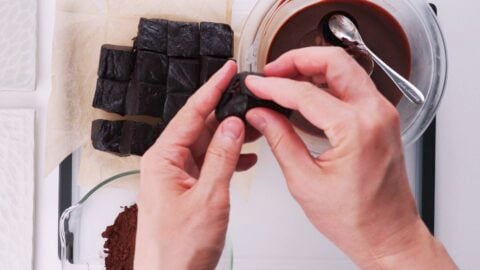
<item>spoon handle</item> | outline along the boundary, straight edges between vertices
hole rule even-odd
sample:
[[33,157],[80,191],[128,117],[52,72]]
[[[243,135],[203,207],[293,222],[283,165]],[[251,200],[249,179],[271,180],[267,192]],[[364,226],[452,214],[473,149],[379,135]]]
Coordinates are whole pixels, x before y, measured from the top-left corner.
[[407,99],[416,104],[421,105],[425,103],[425,97],[421,91],[415,86],[410,82],[398,73],[388,65],[366,46],[363,46],[364,49],[369,52],[369,53],[373,59],[385,72],[392,80],[397,86]]

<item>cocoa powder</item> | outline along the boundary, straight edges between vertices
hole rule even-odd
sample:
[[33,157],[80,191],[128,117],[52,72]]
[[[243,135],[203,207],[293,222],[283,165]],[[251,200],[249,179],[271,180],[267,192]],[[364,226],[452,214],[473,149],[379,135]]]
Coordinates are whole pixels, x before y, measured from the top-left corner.
[[130,207],[125,207],[123,212],[118,215],[113,225],[107,227],[105,231],[102,233],[102,237],[106,239],[104,246],[105,252],[106,253],[105,264],[106,270],[133,270],[134,260],[138,209],[136,204]]

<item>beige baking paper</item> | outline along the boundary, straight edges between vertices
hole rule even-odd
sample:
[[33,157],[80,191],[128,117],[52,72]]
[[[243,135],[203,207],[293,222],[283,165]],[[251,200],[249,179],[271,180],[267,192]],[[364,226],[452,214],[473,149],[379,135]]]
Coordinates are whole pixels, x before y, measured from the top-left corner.
[[[139,17],[164,18],[173,20],[196,21],[209,21],[229,23],[231,19],[232,0],[72,0],[58,0],[56,10],[56,21],[53,51],[52,81],[53,86],[48,108],[48,117],[45,173],[50,173],[65,157],[81,148],[81,156],[78,183],[82,185],[93,186],[105,179],[122,172],[139,168],[139,157],[121,158],[94,150],[90,141],[90,134],[91,122],[96,119],[121,119],[117,116],[93,109],[92,103],[97,77],[97,70],[101,45],[108,43],[112,44],[132,46],[132,39],[136,34]],[[243,183],[239,185],[243,191],[249,190],[248,186],[252,177],[252,172],[235,176]],[[247,150],[255,152],[256,146],[248,146]]]

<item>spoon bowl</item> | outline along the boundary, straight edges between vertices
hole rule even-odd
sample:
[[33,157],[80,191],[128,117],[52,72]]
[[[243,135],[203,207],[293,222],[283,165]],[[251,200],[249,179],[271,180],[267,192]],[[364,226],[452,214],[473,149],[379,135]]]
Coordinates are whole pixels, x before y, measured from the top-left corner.
[[358,29],[352,20],[346,16],[339,14],[333,14],[328,21],[328,25],[332,33],[347,46],[356,46],[368,52],[372,58],[391,79],[408,100],[418,105],[423,105],[425,102],[425,97],[419,89],[393,69],[374,53],[364,42]]
[[336,14],[331,16],[328,22],[329,27],[331,32],[335,35],[335,37],[345,44],[353,44],[355,45],[364,44],[363,40],[360,34],[356,25],[346,16],[340,14]]

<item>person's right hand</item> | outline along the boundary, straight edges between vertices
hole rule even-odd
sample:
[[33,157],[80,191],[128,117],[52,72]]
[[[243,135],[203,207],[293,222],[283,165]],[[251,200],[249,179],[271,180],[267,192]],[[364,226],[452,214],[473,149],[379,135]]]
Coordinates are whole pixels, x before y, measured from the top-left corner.
[[[442,245],[435,241],[419,217],[408,182],[400,133],[400,120],[396,110],[380,93],[365,71],[343,49],[319,47],[295,50],[287,53],[274,62],[266,66],[264,71],[266,78],[251,76],[247,77],[247,85],[255,95],[299,112],[314,125],[324,131],[333,148],[314,159],[287,119],[279,114],[266,109],[253,109],[247,115],[247,121],[265,136],[284,173],[290,190],[316,228],[340,247],[363,269],[456,269]],[[326,81],[330,89],[322,90],[306,80],[317,84]]]

